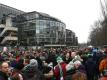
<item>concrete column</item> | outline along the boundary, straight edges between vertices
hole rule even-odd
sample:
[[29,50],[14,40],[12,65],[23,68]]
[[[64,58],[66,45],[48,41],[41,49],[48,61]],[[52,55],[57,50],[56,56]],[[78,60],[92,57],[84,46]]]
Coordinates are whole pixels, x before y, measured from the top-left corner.
[[11,17],[6,17],[6,27],[11,27],[12,25],[12,21]]

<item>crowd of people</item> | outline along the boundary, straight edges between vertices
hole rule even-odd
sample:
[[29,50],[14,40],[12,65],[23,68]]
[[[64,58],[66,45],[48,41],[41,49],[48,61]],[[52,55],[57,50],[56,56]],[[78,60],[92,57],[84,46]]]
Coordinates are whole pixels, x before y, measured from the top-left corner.
[[33,49],[31,48],[23,50],[17,47],[12,50],[8,50],[5,46],[6,50],[1,50],[0,53],[0,80],[107,80],[107,46],[105,46],[101,49],[89,47],[82,49],[71,49],[65,48],[61,49],[61,48],[39,49]]

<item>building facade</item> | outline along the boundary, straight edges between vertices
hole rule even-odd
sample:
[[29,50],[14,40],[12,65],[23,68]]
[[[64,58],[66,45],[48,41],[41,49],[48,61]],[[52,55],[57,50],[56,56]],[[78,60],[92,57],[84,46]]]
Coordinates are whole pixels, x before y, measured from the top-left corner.
[[5,17],[5,21],[2,21],[6,23],[4,24],[0,24],[0,44],[3,45],[16,45],[16,44],[18,40],[17,34],[18,32],[18,28],[12,26],[12,17],[15,17],[12,15],[8,15]]
[[[7,15],[14,15],[10,17],[10,21],[7,21],[10,26],[11,23],[11,28],[13,28],[14,26],[13,32],[14,32],[16,33],[13,33],[17,35],[17,39],[13,39],[16,40],[14,44],[17,45],[22,46],[36,46],[53,45],[73,45],[71,44],[75,42],[73,42],[75,37],[74,35],[70,33],[69,35],[68,30],[66,30],[66,26],[62,21],[51,16],[47,14],[34,11],[35,12],[28,12],[26,13],[24,12],[10,7],[0,4],[0,10],[4,10],[0,13],[1,20],[0,18],[1,25],[2,24],[6,25]],[[4,35],[0,35],[0,37],[7,37]],[[13,44],[12,42],[14,40],[11,40],[11,42],[9,44]],[[1,33],[0,34],[2,33],[2,29],[0,29]],[[4,44],[7,44],[5,40]],[[1,44],[2,44],[2,40],[0,43]],[[13,31],[11,30],[10,30],[11,32]],[[14,30],[17,29],[16,31]]]
[[13,24],[15,22],[12,22],[12,18],[18,15],[25,13],[24,11],[18,10],[14,8],[7,6],[3,4],[0,4],[0,45],[16,45],[16,44],[18,40],[18,35],[17,37],[18,29],[19,28],[14,27]]
[[78,39],[73,31],[72,31],[68,29],[66,29],[66,45],[69,46],[77,46],[78,44]]
[[21,15],[16,16],[13,20],[18,28],[18,32],[21,33],[18,37],[19,39],[19,41],[18,41],[20,45],[27,45],[29,46],[32,45],[30,46],[35,45],[39,45],[54,44],[65,44],[66,38],[65,39],[66,35],[66,25],[62,22],[59,20],[48,15],[48,14],[36,12],[28,12],[30,13],[26,13]]
[[3,18],[6,14],[7,15],[11,14],[18,15],[25,13],[25,12],[11,7],[0,3],[0,21],[2,17]]

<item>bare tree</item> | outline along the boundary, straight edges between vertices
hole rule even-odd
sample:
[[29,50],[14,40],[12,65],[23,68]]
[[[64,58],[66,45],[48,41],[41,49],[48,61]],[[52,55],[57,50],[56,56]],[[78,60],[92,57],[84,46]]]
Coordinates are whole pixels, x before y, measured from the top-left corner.
[[89,43],[92,45],[99,46],[107,44],[107,0],[103,0],[103,1],[100,0],[101,9],[103,18],[103,20],[100,20],[96,21],[92,27],[92,31],[90,32],[89,39]]

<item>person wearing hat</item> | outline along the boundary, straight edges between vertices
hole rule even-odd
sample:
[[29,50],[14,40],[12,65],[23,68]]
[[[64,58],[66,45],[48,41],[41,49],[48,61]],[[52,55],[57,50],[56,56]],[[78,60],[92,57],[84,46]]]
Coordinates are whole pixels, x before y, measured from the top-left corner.
[[31,59],[29,64],[24,67],[23,71],[25,78],[25,80],[44,80],[44,78],[43,74],[39,71],[38,67],[38,63],[36,59]]
[[66,65],[67,65],[62,59],[59,55],[57,58],[58,59],[56,59],[58,64],[54,67],[54,72],[56,79],[57,80],[65,80],[66,76]]

